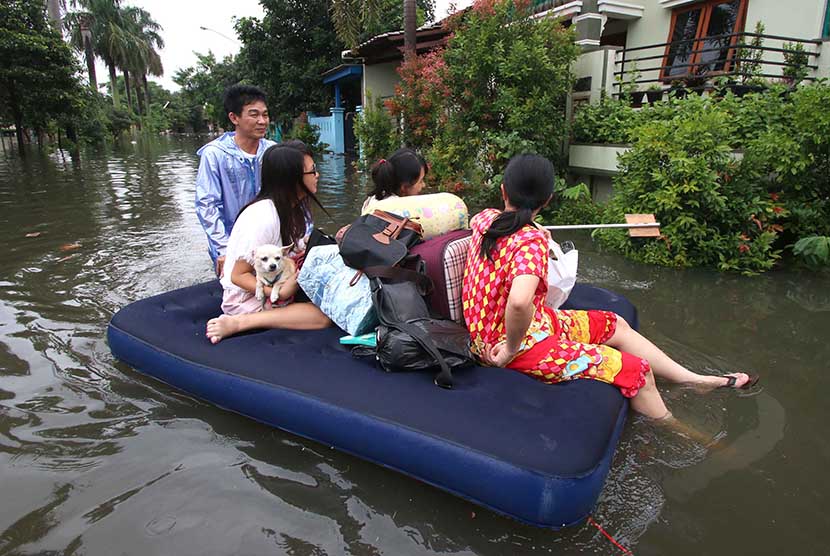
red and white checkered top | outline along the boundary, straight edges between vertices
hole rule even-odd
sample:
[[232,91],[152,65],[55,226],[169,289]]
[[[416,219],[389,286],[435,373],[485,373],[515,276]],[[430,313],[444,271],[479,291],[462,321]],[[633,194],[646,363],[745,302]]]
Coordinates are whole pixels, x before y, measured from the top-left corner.
[[536,310],[521,351],[531,348],[538,341],[556,333],[556,322],[552,311],[545,310],[545,297],[547,292],[548,256],[548,239],[544,233],[530,224],[509,236],[497,239],[492,261],[479,255],[483,236],[500,212],[495,209],[486,209],[471,219],[472,236],[466,263],[462,291],[464,317],[471,335],[473,352],[480,356],[486,346],[491,346],[505,339],[504,320],[508,297],[514,278],[523,275],[534,275],[540,278],[533,302]]

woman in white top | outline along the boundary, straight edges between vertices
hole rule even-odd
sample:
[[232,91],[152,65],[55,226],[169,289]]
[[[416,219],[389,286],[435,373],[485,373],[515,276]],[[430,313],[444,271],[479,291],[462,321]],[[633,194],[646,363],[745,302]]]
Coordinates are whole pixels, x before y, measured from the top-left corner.
[[424,187],[424,178],[428,171],[426,161],[411,148],[401,148],[386,159],[379,160],[371,169],[372,180],[375,186],[371,195],[366,199],[361,210],[361,214],[366,214],[372,212],[375,204],[383,199],[416,195],[420,194]]
[[[262,244],[273,244],[279,246],[294,245],[288,256],[295,260],[303,257],[308,238],[313,228],[309,200],[313,200],[319,205],[316,197],[318,173],[309,149],[301,141],[290,141],[269,147],[262,158],[261,189],[253,201],[240,211],[229,238],[226,254],[226,270],[220,281],[224,289],[222,307],[224,315],[207,322],[206,334],[212,344],[241,331],[260,328],[318,329],[330,326],[331,322],[315,305],[307,302],[296,302],[261,312],[261,302],[255,299],[256,279],[253,264],[253,251]],[[295,276],[279,288],[278,296],[281,302],[289,301],[300,292]],[[266,287],[264,293],[267,299],[270,295],[270,288]]]

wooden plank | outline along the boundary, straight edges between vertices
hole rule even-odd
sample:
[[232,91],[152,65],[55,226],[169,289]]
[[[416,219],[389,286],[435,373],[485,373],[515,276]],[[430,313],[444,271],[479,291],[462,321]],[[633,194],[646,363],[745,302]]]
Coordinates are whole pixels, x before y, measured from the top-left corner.
[[[654,214],[626,214],[625,219],[628,224],[641,224],[654,223],[656,222]],[[655,227],[651,228],[633,228],[629,229],[629,233],[630,237],[660,237],[661,235],[659,228]]]

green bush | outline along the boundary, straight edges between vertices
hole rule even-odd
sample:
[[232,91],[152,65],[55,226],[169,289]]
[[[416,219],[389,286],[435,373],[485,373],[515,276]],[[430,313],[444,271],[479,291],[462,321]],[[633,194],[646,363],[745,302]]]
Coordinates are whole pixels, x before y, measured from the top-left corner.
[[401,78],[394,97],[387,101],[387,106],[399,120],[399,127],[394,127],[377,103],[370,103],[355,127],[365,161],[372,161],[387,154],[403,142],[424,152],[431,167],[428,180],[431,187],[462,194],[470,207],[497,206],[500,201],[499,186],[503,169],[512,155],[525,152],[543,154],[562,167],[564,139],[566,135],[565,106],[573,81],[571,67],[580,51],[574,43],[574,34],[553,17],[531,18],[530,3],[507,0],[478,1],[451,21],[452,34],[445,48],[406,62],[399,70]]
[[540,214],[539,220],[543,223],[549,225],[568,225],[591,224],[602,222],[604,207],[593,200],[588,186],[582,183],[568,187],[563,180],[558,180],[555,188],[553,200]]
[[825,266],[830,266],[830,237],[824,236],[813,236],[800,239],[794,246],[794,253],[805,261],[810,266],[816,267]]
[[673,120],[648,122],[632,130],[637,139],[630,151],[620,156],[620,174],[614,179],[615,193],[607,208],[606,217],[609,221],[623,221],[625,213],[653,213],[662,224],[664,241],[651,240],[641,243],[631,240],[625,230],[597,230],[594,235],[600,242],[642,262],[673,266],[708,266],[751,273],[770,269],[780,255],[774,244],[778,234],[771,208],[772,202],[757,185],[741,176],[739,163],[730,156],[730,125],[726,115],[716,110],[704,110],[696,114],[678,113]]
[[319,154],[327,151],[329,147],[328,144],[320,141],[320,132],[317,127],[308,123],[307,116],[304,112],[300,117],[295,120],[289,131],[284,134],[283,139],[288,140],[294,139],[299,140],[306,144],[315,153]]
[[[672,265],[701,265],[753,273],[771,268],[783,250],[792,248],[799,240],[816,236],[830,237],[830,125],[830,88],[825,81],[793,89],[782,84],[771,84],[765,92],[739,97],[727,92],[723,97],[694,95],[634,110],[620,102],[609,100],[577,111],[574,127],[574,140],[590,142],[628,142],[634,149],[621,159],[620,174],[615,181],[615,194],[606,217],[609,221],[619,221],[625,213],[638,212],[657,213],[667,241],[636,243],[629,240],[625,232],[596,232],[603,243],[642,261]],[[808,257],[805,245],[814,245],[808,242],[792,252],[802,258]],[[732,150],[741,151],[742,157],[729,155]]]
[[[529,19],[528,3],[495,0],[486,2],[476,2],[468,12],[456,19],[456,27],[442,56],[443,62],[435,73],[440,78],[429,91],[414,90],[403,100],[426,99],[431,102],[427,122],[438,121],[428,155],[433,168],[429,180],[443,189],[458,191],[487,201],[498,194],[493,192],[500,181],[500,173],[511,156],[519,152],[535,152],[560,162],[566,129],[565,104],[573,82],[571,66],[580,51],[573,43],[573,32],[565,29],[555,17]],[[402,81],[405,94],[408,81]]]
[[572,126],[572,138],[575,143],[601,143],[624,144],[630,141],[629,134],[633,129],[638,118],[637,113],[629,104],[619,100],[604,97],[599,103],[580,105],[575,111]]
[[400,147],[400,138],[391,116],[380,99],[373,99],[371,93],[367,91],[367,102],[359,116],[355,119],[354,128],[355,136],[360,148],[361,155],[358,165],[364,171],[376,161],[389,155]]

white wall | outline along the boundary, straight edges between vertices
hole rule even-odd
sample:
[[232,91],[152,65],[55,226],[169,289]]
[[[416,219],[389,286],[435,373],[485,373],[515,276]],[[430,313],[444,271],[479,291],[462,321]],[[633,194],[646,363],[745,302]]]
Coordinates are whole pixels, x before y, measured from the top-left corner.
[[383,99],[394,95],[395,90],[395,86],[399,81],[399,77],[396,71],[399,62],[390,62],[363,66],[363,106],[367,105],[366,91],[370,91],[373,99]]
[[[765,34],[805,39],[813,39],[820,38],[824,19],[826,0],[748,0],[745,31],[752,32],[758,20],[765,24]],[[645,7],[643,17],[629,23],[627,36],[627,48],[668,42],[673,9],[663,7],[659,0],[639,0],[635,2]],[[764,58],[773,61],[783,61],[783,57],[780,53],[764,52]],[[662,65],[660,60],[652,60],[638,63],[639,68]],[[764,66],[764,73],[780,74],[782,68],[775,66]],[[774,40],[767,40],[764,45],[769,47],[782,48],[782,41]],[[631,53],[637,56],[660,54],[660,49]],[[658,76],[656,72],[642,72],[642,79],[653,79]],[[830,58],[830,47],[823,54]],[[811,51],[816,47],[809,45],[807,49]],[[690,2],[683,5],[690,5],[697,2]],[[815,63],[811,56],[810,63]],[[826,62],[820,66],[828,66]]]

